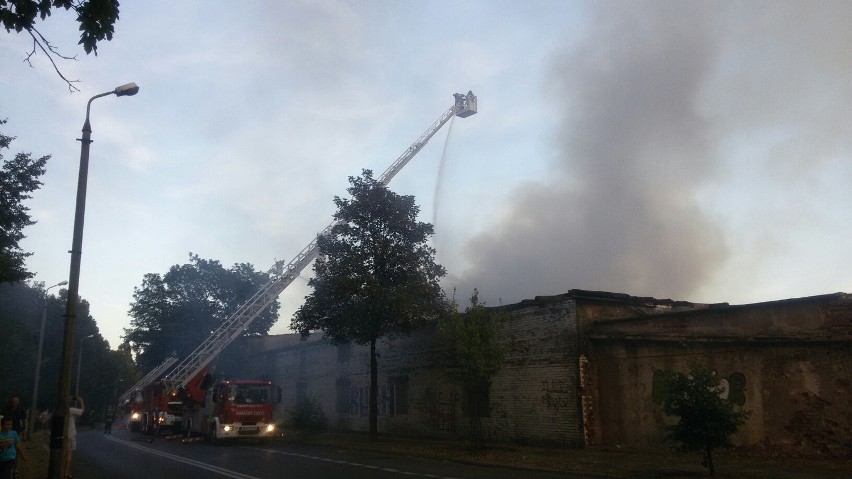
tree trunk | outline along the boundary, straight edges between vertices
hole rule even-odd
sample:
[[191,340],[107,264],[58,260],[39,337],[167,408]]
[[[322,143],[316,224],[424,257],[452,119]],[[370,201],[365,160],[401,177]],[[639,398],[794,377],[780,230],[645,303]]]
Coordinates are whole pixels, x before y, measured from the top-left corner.
[[712,454],[712,449],[708,446],[706,449],[706,463],[709,470],[709,472],[710,476],[714,476],[715,471],[714,468]]
[[378,398],[378,380],[377,367],[376,344],[376,339],[372,338],[370,345],[370,384],[369,407],[369,431],[371,440],[376,440],[378,435],[377,428]]
[[468,400],[468,404],[470,416],[469,420],[470,430],[470,442],[471,454],[476,455],[481,455],[485,453],[485,449],[484,445],[481,420],[482,416],[482,412],[480,409],[481,396],[481,391],[479,387],[476,386],[469,388]]
[[483,409],[484,401],[487,396],[487,391],[489,387],[489,380],[472,380],[466,387],[466,398],[468,407],[470,432],[470,446],[471,454],[476,455],[484,455],[486,451],[482,426],[482,419],[486,413]]

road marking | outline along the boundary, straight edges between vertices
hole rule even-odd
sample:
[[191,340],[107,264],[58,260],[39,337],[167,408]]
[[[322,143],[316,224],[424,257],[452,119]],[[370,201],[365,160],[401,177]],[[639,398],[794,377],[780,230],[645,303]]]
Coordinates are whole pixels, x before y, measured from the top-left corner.
[[449,476],[442,476],[403,471],[391,468],[386,468],[359,463],[350,462],[315,456],[283,451],[275,449],[247,447],[245,448],[271,453],[331,463],[335,463],[340,464],[369,469],[379,470],[385,472],[434,479],[457,479]]
[[109,436],[104,436],[105,438],[114,442],[152,454],[206,470],[224,476],[236,479],[262,479],[258,477],[249,475],[201,462],[185,458],[184,457],[160,451],[144,446],[136,444]]
[[[114,442],[149,453],[165,458],[203,469],[228,477],[236,479],[262,479],[255,476],[249,475],[190,459],[177,455],[164,452],[142,445],[136,444],[109,436],[105,436],[105,438]],[[404,471],[392,468],[386,468],[365,464],[289,452],[274,449],[247,447],[246,448],[264,452],[296,457],[306,459],[376,470],[409,476],[420,477],[431,479],[457,479],[450,476],[443,476]]]

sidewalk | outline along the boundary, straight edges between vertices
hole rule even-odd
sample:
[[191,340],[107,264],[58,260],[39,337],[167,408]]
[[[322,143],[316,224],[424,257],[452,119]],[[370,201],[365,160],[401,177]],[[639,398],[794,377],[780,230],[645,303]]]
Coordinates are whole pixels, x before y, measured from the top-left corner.
[[[297,433],[283,439],[282,443],[326,445],[344,449],[369,451],[421,457],[426,457],[466,463],[534,470],[565,471],[567,477],[586,478],[638,478],[645,479],[710,477],[707,469],[701,466],[701,455],[672,452],[651,453],[634,451],[591,449],[584,450],[519,446],[504,444],[490,444],[486,455],[470,456],[463,442],[454,440],[418,439],[382,435],[373,443],[366,434],[329,432],[303,438]],[[714,456],[717,478],[830,479],[852,479],[852,459],[804,459],[787,457],[765,458],[744,457],[730,451],[718,451]]]

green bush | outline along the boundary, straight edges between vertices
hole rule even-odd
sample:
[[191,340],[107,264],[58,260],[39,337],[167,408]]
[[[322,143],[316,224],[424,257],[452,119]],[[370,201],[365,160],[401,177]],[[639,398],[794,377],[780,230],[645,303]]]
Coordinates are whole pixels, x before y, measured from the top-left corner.
[[308,396],[297,404],[296,408],[291,412],[290,419],[290,425],[295,429],[311,432],[325,431],[328,427],[328,419],[322,407],[321,401],[315,396]]
[[722,390],[719,377],[707,367],[698,363],[693,363],[688,373],[673,373],[668,377],[666,386],[667,392],[663,404],[663,410],[667,415],[680,417],[676,424],[667,427],[667,439],[678,444],[680,449],[687,451],[701,451],[704,456],[703,465],[708,468],[711,476],[715,474],[712,451],[730,445],[730,439],[746,421],[750,412],[736,408],[732,402],[719,396]]

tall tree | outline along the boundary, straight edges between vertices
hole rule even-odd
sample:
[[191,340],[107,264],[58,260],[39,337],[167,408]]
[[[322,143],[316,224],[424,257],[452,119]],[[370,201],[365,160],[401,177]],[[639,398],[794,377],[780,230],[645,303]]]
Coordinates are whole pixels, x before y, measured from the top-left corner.
[[[24,405],[29,408],[32,400],[33,384],[42,314],[46,319],[37,406],[40,410],[55,405],[58,400],[56,386],[60,371],[62,342],[65,324],[63,316],[68,290],[61,290],[58,296],[46,293],[42,283],[31,284],[21,282],[0,284],[0,364],[9,365],[0,376],[0,390],[5,394],[20,394]],[[89,303],[84,299],[78,297],[76,331],[76,338],[93,337],[84,341],[81,367],[80,392],[86,399],[87,408],[101,412],[116,398],[116,391],[123,385],[128,388],[131,383],[133,371],[128,366],[130,352],[111,351],[108,344],[100,335],[96,320],[89,314]],[[76,389],[75,379],[71,388]],[[7,399],[0,396],[0,401]]]
[[97,56],[97,42],[112,39],[115,23],[119,17],[119,0],[0,0],[0,21],[8,33],[14,30],[17,34],[25,30],[33,40],[33,48],[24,60],[31,64],[30,59],[39,51],[45,54],[58,74],[67,84],[71,91],[80,91],[74,84],[78,80],[68,80],[62,73],[56,63],[55,58],[69,60],[76,59],[76,56],[65,56],[36,28],[37,19],[45,20],[54,11],[59,9],[72,10],[77,14],[77,22],[81,33],[79,42],[87,54],[94,52]]
[[682,450],[702,452],[704,456],[703,465],[707,467],[711,476],[715,473],[712,454],[714,450],[730,444],[730,438],[744,423],[750,412],[736,409],[731,402],[721,397],[722,389],[720,379],[706,367],[700,364],[693,364],[688,374],[676,373],[670,375],[665,386],[668,392],[663,403],[663,411],[668,415],[680,417],[678,423],[667,428],[667,438],[679,444]]
[[291,327],[305,337],[318,330],[335,343],[370,344],[370,390],[369,423],[371,437],[377,437],[378,386],[376,344],[380,338],[406,333],[423,320],[434,320],[448,312],[447,302],[437,281],[445,275],[445,269],[434,261],[435,250],[427,243],[433,232],[433,225],[416,221],[419,210],[412,196],[398,196],[373,178],[370,170],[364,170],[361,177],[349,177],[351,199],[334,198],[338,210],[334,216],[338,222],[328,235],[318,238],[319,257],[314,264],[315,277],[308,282],[313,291],[295,314]]
[[[23,202],[31,198],[31,193],[37,190],[42,184],[39,179],[45,172],[45,165],[50,156],[44,156],[38,159],[33,159],[30,153],[18,153],[13,159],[4,161],[0,170],[0,283],[24,281],[33,277],[33,273],[27,271],[24,260],[33,253],[24,252],[18,244],[24,238],[23,229],[36,223],[29,215],[29,210]],[[0,160],[3,159],[2,150],[7,149],[14,138],[0,134]],[[6,124],[6,120],[0,120],[0,125]]]
[[492,378],[502,369],[505,352],[505,346],[497,340],[497,335],[506,320],[505,314],[487,309],[484,303],[479,303],[478,290],[475,289],[463,314],[455,311],[450,317],[439,322],[440,331],[447,339],[446,343],[450,345],[453,367],[447,370],[448,375],[461,386],[463,393],[470,424],[470,446],[473,454],[485,453],[484,438],[482,432],[482,417],[488,417],[490,412],[489,395]]
[[[197,255],[190,253],[189,262],[182,265],[173,265],[165,275],[150,273],[144,276],[142,285],[134,289],[134,300],[130,306],[131,328],[125,330],[124,339],[132,344],[140,368],[148,370],[158,365],[170,354],[176,353],[180,359],[189,354],[207,338],[211,332],[232,314],[270,279],[267,273],[255,271],[251,264],[237,264],[226,270],[218,261],[202,259]],[[277,300],[258,316],[243,335],[265,335],[276,319],[279,305]]]

